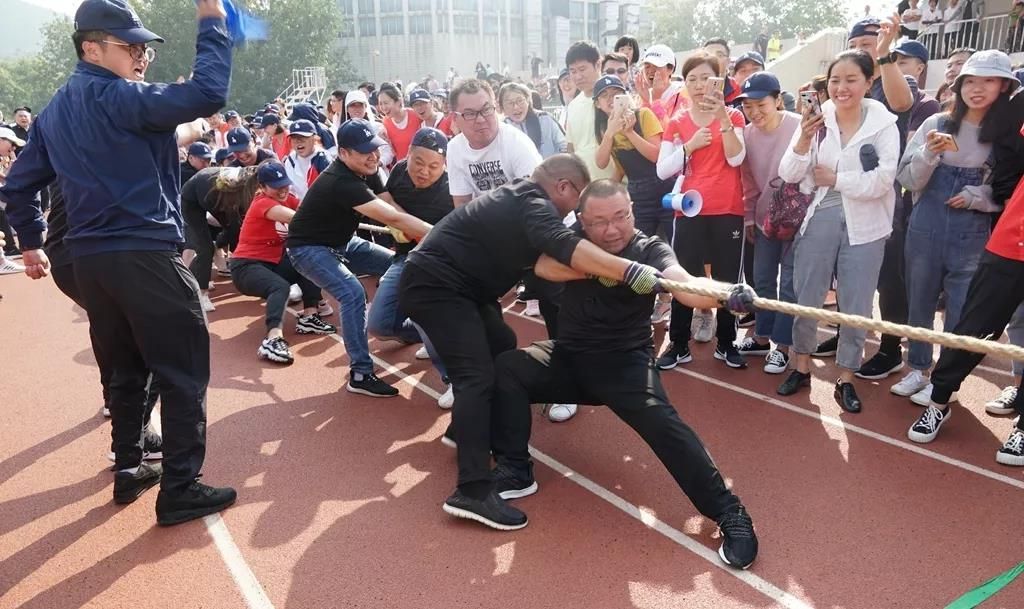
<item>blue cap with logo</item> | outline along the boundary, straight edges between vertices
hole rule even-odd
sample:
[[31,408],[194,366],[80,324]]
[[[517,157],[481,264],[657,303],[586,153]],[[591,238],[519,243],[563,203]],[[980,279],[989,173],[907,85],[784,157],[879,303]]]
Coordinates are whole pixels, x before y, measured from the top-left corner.
[[233,110],[229,110],[224,114],[225,120],[229,120],[235,118],[240,118],[240,116],[238,112]]
[[893,52],[901,55],[918,59],[923,63],[927,65],[930,59],[929,52],[926,46],[920,42],[913,40],[905,39],[894,47]]
[[276,189],[283,188],[291,185],[293,183],[288,176],[283,165],[276,161],[267,161],[259,166],[257,173],[258,182]]
[[737,68],[742,63],[746,61],[752,61],[759,65],[763,69],[765,66],[765,61],[762,55],[756,51],[750,51],[743,54],[738,58],[736,60],[734,64]]
[[422,127],[415,133],[411,142],[411,146],[429,149],[442,155],[446,155],[448,140],[447,136],[441,131],[432,127]]
[[877,36],[881,25],[879,19],[875,17],[867,17],[855,23],[849,32],[848,39],[849,40],[863,36]]
[[188,148],[187,152],[188,156],[195,156],[195,157],[208,160],[213,158],[213,152],[209,145],[204,142],[199,141],[191,144]]
[[627,90],[622,82],[617,76],[611,75],[604,75],[595,84],[593,90],[592,98],[597,99],[606,89],[613,88],[618,88],[624,92]]
[[429,92],[425,89],[417,88],[410,92],[409,97],[409,101],[410,105],[418,101],[431,101],[431,96]]
[[229,158],[232,154],[231,151],[226,148],[217,149],[214,155],[214,162],[219,165]]
[[250,134],[246,128],[237,127],[229,130],[226,136],[227,148],[233,153],[242,152],[248,150],[252,143],[252,139]]
[[291,123],[289,127],[289,135],[298,136],[309,137],[317,135],[316,126],[311,121],[304,119],[300,119]]
[[143,44],[154,41],[163,43],[164,39],[144,27],[136,12],[123,0],[84,0],[76,11],[74,25],[76,31],[103,31],[129,44]]
[[381,138],[376,136],[369,122],[362,119],[350,119],[341,125],[338,131],[338,144],[339,148],[349,149],[364,154],[371,153],[387,143]]
[[280,117],[276,114],[268,112],[262,116],[261,120],[261,124],[264,128],[270,125],[279,125],[281,121]]
[[781,90],[781,85],[776,76],[769,72],[762,71],[753,74],[745,81],[740,94],[736,98],[737,100],[748,99],[762,99],[770,95],[778,95]]

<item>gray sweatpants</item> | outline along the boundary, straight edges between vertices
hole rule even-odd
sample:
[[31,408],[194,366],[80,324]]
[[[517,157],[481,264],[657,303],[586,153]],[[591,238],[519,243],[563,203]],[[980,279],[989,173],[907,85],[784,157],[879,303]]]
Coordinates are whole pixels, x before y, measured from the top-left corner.
[[[885,238],[857,246],[850,245],[842,204],[816,210],[803,235],[797,235],[795,242],[794,281],[797,303],[804,306],[820,308],[823,304],[834,273],[837,279],[837,296],[840,312],[872,318],[873,301],[885,249]],[[836,362],[839,367],[851,370],[859,369],[862,362],[866,331],[843,325],[840,329]],[[817,344],[817,321],[797,316],[793,328],[793,348],[796,353],[808,354],[813,352]]]

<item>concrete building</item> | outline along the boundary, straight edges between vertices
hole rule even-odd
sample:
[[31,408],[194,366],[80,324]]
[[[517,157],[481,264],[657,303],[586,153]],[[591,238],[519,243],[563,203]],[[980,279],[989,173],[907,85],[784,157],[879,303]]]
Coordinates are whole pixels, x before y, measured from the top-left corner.
[[541,74],[558,73],[566,50],[574,40],[591,39],[603,50],[610,48],[621,34],[636,35],[641,27],[641,0],[338,0],[345,19],[339,38],[340,46],[360,72],[375,82],[397,79],[407,82],[421,79],[429,74],[442,81],[451,66],[462,76],[472,75],[478,60],[499,73],[507,65],[514,75],[530,76],[534,58],[539,58],[538,68]]

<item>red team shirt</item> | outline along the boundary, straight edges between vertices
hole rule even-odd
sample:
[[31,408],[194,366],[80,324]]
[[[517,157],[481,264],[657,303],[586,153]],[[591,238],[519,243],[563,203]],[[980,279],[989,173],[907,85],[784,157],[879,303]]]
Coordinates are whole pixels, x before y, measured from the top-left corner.
[[299,205],[299,199],[291,193],[283,203],[264,195],[260,194],[256,196],[245,215],[240,232],[238,247],[233,250],[233,256],[240,259],[257,260],[276,264],[280,262],[284,251],[284,239],[278,232],[275,226],[275,221],[266,218],[266,212],[276,205],[280,205],[296,210]]
[[[741,170],[739,166],[733,167],[728,164],[722,143],[719,121],[715,120],[708,126],[711,131],[712,140],[710,145],[694,152],[687,163],[687,175],[684,181],[683,190],[695,190],[701,193],[703,200],[701,215],[744,215],[744,209]],[[687,111],[668,122],[662,141],[672,141],[678,136],[681,144],[686,144],[699,129]],[[728,107],[729,117],[734,128],[741,131],[746,124],[741,112]]]
[[404,129],[399,129],[390,117],[386,117],[383,122],[385,128],[392,148],[395,154],[395,162],[403,160],[407,157],[408,153],[413,137],[422,125],[421,119],[412,111],[407,109],[406,116],[406,125]]
[[989,239],[986,248],[989,252],[1008,259],[1024,262],[1024,178],[1018,184]]

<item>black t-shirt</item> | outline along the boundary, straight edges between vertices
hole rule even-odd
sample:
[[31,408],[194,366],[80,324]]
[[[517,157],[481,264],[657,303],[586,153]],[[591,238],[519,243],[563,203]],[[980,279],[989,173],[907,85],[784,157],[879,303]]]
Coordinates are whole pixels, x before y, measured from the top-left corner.
[[581,237],[564,225],[558,211],[541,188],[529,180],[521,179],[488,192],[449,214],[433,227],[420,245],[409,254],[409,262],[434,276],[439,284],[481,303],[493,301],[501,297],[535,264],[542,252],[565,264],[569,264]]
[[[653,347],[653,334],[650,318],[654,302],[654,294],[640,295],[625,285],[607,288],[595,278],[566,282],[559,309],[557,345],[565,350],[579,352],[619,352]],[[617,254],[619,257],[651,266],[662,271],[678,263],[671,247],[658,237],[649,237],[638,231],[623,251]]]
[[180,168],[180,185],[183,187],[192,177],[199,172],[186,160],[185,162],[181,163]]
[[352,237],[362,216],[354,208],[373,201],[385,189],[378,175],[360,176],[352,172],[340,159],[336,159],[312,184],[290,223],[286,247],[317,245],[343,249]]
[[[272,151],[258,147],[256,153],[257,159],[254,165],[258,165],[264,161],[272,159],[276,160],[277,158],[276,154]],[[228,166],[235,167],[244,167],[239,160],[235,160]]]
[[[897,126],[900,137],[900,148],[901,156],[906,147],[909,125],[913,107],[903,112],[897,112],[892,109],[885,94],[881,76],[878,76],[872,84],[869,94],[870,98],[883,103],[888,110],[897,117]],[[916,99],[917,93],[919,89],[916,79],[911,76],[905,76],[911,91],[912,99]]]
[[218,167],[209,167],[196,173],[182,185],[181,194],[182,207],[200,208],[206,211],[213,212],[213,201],[207,201],[207,197],[214,187],[222,169]]
[[[410,214],[430,224],[436,224],[455,208],[449,190],[447,171],[432,185],[424,189],[420,189],[415,186],[409,176],[407,166],[407,160],[403,160],[394,167],[389,177],[386,188],[397,204]],[[396,254],[407,254],[415,247],[415,243],[396,243]]]
[[993,150],[995,161],[992,177],[993,196],[996,202],[1002,203],[1009,199],[1024,174],[1024,138],[1020,133],[1024,117],[1024,95],[1019,94],[1011,98],[1007,113],[1000,122],[1003,126],[993,145]]

